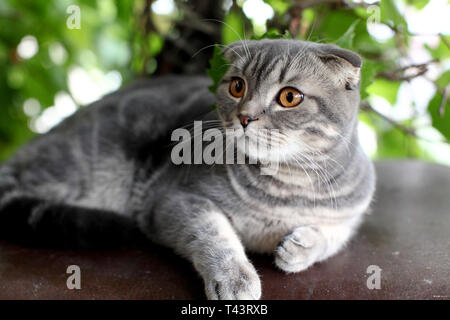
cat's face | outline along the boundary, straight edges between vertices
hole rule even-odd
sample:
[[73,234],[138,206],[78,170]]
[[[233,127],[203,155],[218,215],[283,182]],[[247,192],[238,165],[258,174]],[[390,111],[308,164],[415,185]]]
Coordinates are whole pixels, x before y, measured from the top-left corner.
[[250,157],[254,157],[266,161],[294,161],[298,153],[325,152],[343,139],[348,139],[356,124],[359,101],[359,87],[361,58],[353,52],[330,45],[292,40],[258,40],[232,43],[224,52],[225,57],[231,64],[217,91],[217,107],[225,128],[234,129],[234,135],[240,139],[248,139],[249,150],[241,150]]

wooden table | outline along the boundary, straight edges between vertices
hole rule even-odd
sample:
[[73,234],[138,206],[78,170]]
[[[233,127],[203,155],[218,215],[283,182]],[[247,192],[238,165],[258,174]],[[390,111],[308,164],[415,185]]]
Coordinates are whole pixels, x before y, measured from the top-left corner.
[[[378,177],[376,198],[372,213],[368,215],[358,234],[340,254],[301,273],[286,275],[276,269],[271,256],[250,256],[262,278],[264,299],[450,299],[450,168],[438,165],[406,160],[402,161],[384,161],[376,163]],[[97,251],[64,251],[28,248],[0,241],[0,299],[204,299],[203,284],[189,263],[174,255],[170,250],[152,245]],[[78,265],[81,269],[81,290],[68,290],[66,284],[67,277],[66,270],[69,265]],[[381,269],[380,289],[368,289],[367,284],[368,277],[367,268],[373,264]]]

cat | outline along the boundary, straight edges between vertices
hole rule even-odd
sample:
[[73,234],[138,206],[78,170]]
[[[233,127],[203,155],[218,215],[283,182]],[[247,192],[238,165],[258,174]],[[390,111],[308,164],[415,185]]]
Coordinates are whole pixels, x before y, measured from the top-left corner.
[[[219,84],[215,96],[208,91],[210,80],[203,76],[168,76],[137,82],[82,109],[46,134],[38,137],[21,149],[0,168],[0,236],[51,245],[86,247],[94,243],[104,245],[125,241],[129,235],[140,234],[157,243],[171,248],[191,262],[203,279],[207,299],[261,299],[261,283],[258,274],[246,255],[246,251],[273,254],[276,266],[286,273],[299,272],[337,253],[355,233],[371,203],[375,184],[374,167],[360,147],[357,135],[361,57],[353,52],[334,45],[283,39],[237,41],[226,47],[222,52],[230,67]],[[249,140],[248,148],[235,147],[253,164],[172,164],[171,156],[172,131],[195,120],[204,120],[205,126],[229,130],[236,140]],[[263,164],[278,161],[277,171],[269,175],[262,173]],[[256,153],[255,140],[270,147],[270,152]],[[217,111],[209,112],[214,103]]]

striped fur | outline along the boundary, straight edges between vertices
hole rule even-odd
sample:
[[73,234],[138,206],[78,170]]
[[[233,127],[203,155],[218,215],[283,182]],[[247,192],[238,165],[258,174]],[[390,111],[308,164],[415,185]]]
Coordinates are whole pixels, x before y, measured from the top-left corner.
[[[262,40],[233,43],[223,53],[231,64],[214,97],[207,90],[208,80],[202,77],[168,77],[140,82],[106,97],[68,119],[49,133],[36,139],[22,149],[0,168],[0,236],[17,236],[35,243],[43,236],[46,244],[86,245],[97,237],[100,244],[110,244],[131,234],[141,234],[154,241],[169,247],[190,260],[203,278],[207,297],[213,299],[258,299],[261,295],[261,285],[257,273],[246,257],[245,250],[274,254],[276,265],[286,272],[298,272],[338,252],[354,233],[370,203],[374,189],[374,171],[371,163],[361,150],[357,136],[358,90],[361,59],[355,53],[332,46],[291,40]],[[173,165],[170,161],[170,133],[177,127],[207,118],[206,126],[233,129],[236,140],[250,138],[250,147],[245,154],[248,159],[255,160],[255,164],[203,165]],[[282,88],[288,86],[301,90],[306,97],[299,106],[291,109],[282,108],[275,97]],[[241,77],[246,83],[246,94],[240,100],[230,96],[228,88],[232,77]],[[242,113],[258,118],[243,131],[237,116]],[[261,168],[278,160],[279,169],[274,175],[261,175]],[[264,154],[256,154],[255,142],[261,140],[272,149]],[[217,105],[217,115],[208,112],[214,101]],[[260,129],[269,130],[264,136]]]

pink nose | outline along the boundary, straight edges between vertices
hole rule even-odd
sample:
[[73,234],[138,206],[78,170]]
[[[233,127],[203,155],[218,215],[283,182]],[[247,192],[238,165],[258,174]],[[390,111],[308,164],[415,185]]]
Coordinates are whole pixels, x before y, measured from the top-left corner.
[[241,124],[244,128],[248,125],[249,121],[250,118],[248,116],[240,115],[238,116]]
[[245,115],[239,114],[238,117],[242,126],[244,127],[242,128],[246,128],[251,121],[259,120],[257,118],[253,118]]

